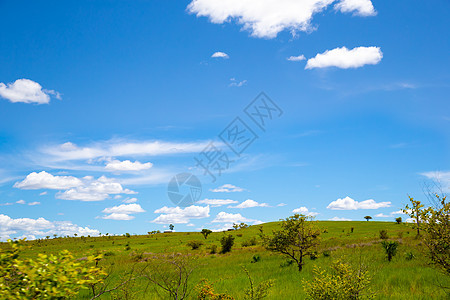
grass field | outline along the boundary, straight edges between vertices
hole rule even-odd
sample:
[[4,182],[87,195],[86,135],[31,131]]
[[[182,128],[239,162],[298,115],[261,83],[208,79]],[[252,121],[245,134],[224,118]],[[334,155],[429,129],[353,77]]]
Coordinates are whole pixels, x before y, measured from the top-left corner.
[[[114,270],[110,279],[114,281],[131,269],[136,263],[136,253],[142,253],[144,258],[159,253],[189,253],[195,255],[198,266],[189,278],[192,287],[205,278],[214,283],[214,287],[217,292],[225,292],[237,299],[243,299],[244,291],[249,286],[248,279],[240,266],[245,266],[256,283],[269,279],[276,280],[268,299],[307,299],[302,286],[302,279],[312,279],[312,271],[314,266],[326,268],[333,260],[340,259],[355,266],[362,264],[367,266],[372,277],[372,289],[377,292],[375,299],[450,299],[441,286],[450,286],[450,280],[430,265],[410,224],[399,224],[384,222],[345,222],[319,221],[322,232],[318,258],[314,260],[307,258],[303,271],[299,273],[295,264],[290,265],[286,264],[287,259],[281,255],[267,251],[261,245],[261,241],[258,235],[261,226],[266,234],[279,227],[279,223],[273,222],[225,233],[213,233],[206,239],[198,232],[180,232],[133,236],[119,236],[60,238],[28,242],[24,256],[33,257],[38,253],[55,253],[66,248],[79,258],[96,253],[101,253],[105,255],[100,264],[106,268]],[[398,252],[391,262],[387,261],[380,243],[379,230],[387,230],[390,239],[400,241]],[[161,299],[154,285],[147,286],[147,281],[137,280],[133,288],[136,292],[136,299]],[[220,250],[220,239],[225,234],[232,234],[235,238],[235,243],[231,252],[226,254],[209,254],[208,246],[215,244]],[[185,244],[192,240],[198,240],[205,243],[199,249],[193,250]],[[242,247],[241,243],[255,236],[258,242],[256,246]],[[79,294],[78,299],[90,299],[88,290]],[[411,251],[416,257],[408,261],[405,254]],[[261,259],[255,263],[251,263],[253,255],[259,255]],[[325,250],[330,250],[331,256],[322,255]],[[100,299],[112,299],[107,294]],[[196,294],[192,293],[190,298],[194,299]],[[160,295],[164,295],[160,289]]]

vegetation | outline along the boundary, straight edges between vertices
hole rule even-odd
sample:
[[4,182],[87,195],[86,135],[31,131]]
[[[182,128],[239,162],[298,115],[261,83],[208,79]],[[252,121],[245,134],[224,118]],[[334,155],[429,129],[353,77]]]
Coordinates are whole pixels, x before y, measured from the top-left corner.
[[389,262],[393,259],[392,258],[396,255],[399,243],[395,241],[383,241],[381,244],[384,250],[385,250],[386,256]]
[[205,240],[206,238],[207,240],[208,235],[212,233],[212,231],[208,229],[202,229],[202,230],[201,232]]
[[411,201],[411,206],[407,205],[403,211],[415,220],[416,227],[417,231],[417,236],[421,235],[420,234],[420,223],[421,216],[423,213],[422,208],[423,210],[424,205],[418,200],[414,200],[414,198],[410,197],[409,196],[410,203]]
[[230,252],[232,247],[234,244],[235,237],[233,235],[229,234],[230,235],[223,236],[220,242],[221,242],[222,247],[221,252],[223,254]]
[[296,213],[294,216],[289,217],[284,220],[281,220],[281,230],[273,231],[273,236],[268,236],[263,234],[261,235],[266,249],[283,254],[296,262],[300,272],[303,268],[304,262],[303,258],[311,253],[318,244],[318,238],[320,234],[320,230],[311,218]]
[[372,217],[370,216],[365,216],[364,219],[365,217],[366,221],[368,221],[372,219]]
[[402,218],[401,217],[397,217],[395,220],[397,224],[401,224],[402,222]]

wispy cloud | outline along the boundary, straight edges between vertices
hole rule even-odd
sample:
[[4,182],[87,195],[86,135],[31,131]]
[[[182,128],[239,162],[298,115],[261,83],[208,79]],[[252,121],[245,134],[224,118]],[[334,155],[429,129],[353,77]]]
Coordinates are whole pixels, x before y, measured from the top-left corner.
[[211,57],[214,58],[219,58],[228,59],[229,57],[229,55],[227,53],[221,52],[220,51],[218,52],[213,53]]

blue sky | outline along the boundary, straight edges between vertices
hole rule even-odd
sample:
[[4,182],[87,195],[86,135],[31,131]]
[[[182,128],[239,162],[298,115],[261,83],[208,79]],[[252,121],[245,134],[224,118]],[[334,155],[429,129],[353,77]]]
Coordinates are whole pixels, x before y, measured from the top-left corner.
[[[257,224],[284,218],[296,212],[313,215],[318,219],[362,220],[367,214],[380,221],[393,220],[411,195],[424,199],[423,186],[431,180],[439,180],[444,189],[450,187],[450,114],[449,3],[445,1],[294,0],[92,1],[4,1],[0,2],[0,225],[0,238],[19,237],[38,238],[48,235],[145,233],[154,230],[164,230],[172,222],[177,231],[228,228],[234,222]],[[184,172],[194,173],[202,183],[202,195],[193,206],[177,207],[168,199],[167,186],[172,176]],[[238,158],[219,136],[237,116],[259,136]],[[211,142],[233,161],[214,182],[196,166],[195,160]],[[264,132],[245,114],[244,109],[263,91],[284,113],[267,120]]]

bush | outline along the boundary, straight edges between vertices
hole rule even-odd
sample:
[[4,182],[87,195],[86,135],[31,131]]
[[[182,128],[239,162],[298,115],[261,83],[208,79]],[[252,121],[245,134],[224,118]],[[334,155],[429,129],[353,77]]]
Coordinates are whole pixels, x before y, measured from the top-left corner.
[[310,298],[319,300],[340,299],[370,299],[374,298],[374,294],[369,287],[371,278],[370,277],[367,270],[360,268],[355,270],[349,265],[336,260],[331,266],[331,272],[327,272],[317,267],[314,268],[312,281],[303,280],[303,284],[305,291]]
[[203,242],[201,241],[192,240],[187,243],[187,246],[191,247],[193,251],[194,250],[199,249],[203,244]]
[[402,219],[403,218],[399,217],[395,219],[396,223],[398,224],[402,223]]
[[410,260],[414,259],[415,257],[415,255],[411,252],[406,252],[405,255],[405,259],[409,261]]
[[380,239],[387,239],[389,238],[387,232],[387,230],[380,230],[379,233]]
[[253,256],[252,259],[251,263],[256,263],[260,261],[261,259],[261,257],[257,254]]
[[318,254],[317,251],[314,251],[310,252],[309,256],[311,260],[314,260],[318,258]]
[[254,237],[250,239],[243,242],[242,243],[242,247],[244,247],[255,246],[257,243],[256,237]]
[[234,244],[234,240],[235,238],[230,233],[229,235],[223,236],[220,241],[222,246],[221,253],[223,254],[231,251],[231,249]]
[[396,254],[399,243],[394,241],[384,241],[381,243],[386,253],[387,258],[389,262],[392,260],[393,256],[397,255]]
[[21,241],[8,241],[12,249],[0,252],[0,299],[60,299],[73,298],[78,294],[81,289],[87,289],[92,285],[102,282],[106,273],[96,266],[97,262],[101,259],[101,256],[90,256],[83,260],[76,260],[70,252],[66,250],[61,251],[58,255],[48,255],[39,253],[36,259],[21,259]]
[[217,245],[213,245],[215,244],[211,245],[209,248],[210,250],[210,254],[216,254],[217,252]]
[[328,250],[324,250],[326,251],[322,251],[324,252],[322,253],[324,257],[330,257],[331,256],[331,252]]
[[294,261],[294,260],[289,259],[284,262],[280,264],[280,267],[288,267],[292,265],[293,265]]

